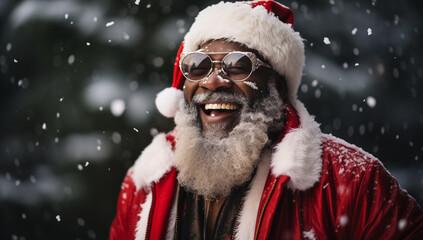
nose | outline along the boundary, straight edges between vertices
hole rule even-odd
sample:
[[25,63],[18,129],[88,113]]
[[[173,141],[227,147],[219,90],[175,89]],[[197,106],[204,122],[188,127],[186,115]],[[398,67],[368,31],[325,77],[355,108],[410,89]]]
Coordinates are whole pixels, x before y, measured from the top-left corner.
[[208,76],[204,79],[199,82],[199,87],[212,91],[216,91],[229,88],[232,87],[232,81],[231,81],[225,77],[219,68],[214,68],[213,72]]

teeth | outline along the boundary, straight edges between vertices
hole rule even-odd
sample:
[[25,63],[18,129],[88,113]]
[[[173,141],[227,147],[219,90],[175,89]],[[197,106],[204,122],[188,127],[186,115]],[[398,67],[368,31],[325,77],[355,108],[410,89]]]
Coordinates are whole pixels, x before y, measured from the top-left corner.
[[239,107],[236,105],[228,103],[220,104],[215,103],[213,104],[205,104],[205,110],[235,110]]

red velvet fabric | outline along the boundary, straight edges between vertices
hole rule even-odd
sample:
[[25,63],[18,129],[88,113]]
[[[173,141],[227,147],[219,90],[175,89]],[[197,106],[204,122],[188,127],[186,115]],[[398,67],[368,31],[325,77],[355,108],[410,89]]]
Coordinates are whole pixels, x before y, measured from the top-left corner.
[[132,180],[132,172],[129,172],[125,178],[122,184],[121,191],[119,195],[117,207],[118,211],[110,229],[109,239],[115,239],[113,240],[124,239],[131,240],[135,239],[135,232],[137,223],[139,220],[139,216],[138,216],[141,211],[141,204],[146,201],[146,193],[142,190],[137,191],[135,185]]
[[151,228],[149,236],[149,239],[165,239],[167,231],[168,225],[168,220],[170,217],[170,213],[172,206],[173,198],[175,195],[177,184],[176,178],[177,172],[174,168],[162,178],[164,179],[158,182],[155,186],[154,190],[155,202],[150,211],[150,216],[152,216],[150,220]]
[[[304,191],[292,190],[287,187],[290,178],[286,176],[275,176],[269,173],[261,198],[256,224],[256,234],[258,231],[258,239],[387,239],[423,239],[423,210],[416,204],[415,200],[399,187],[398,183],[386,170],[378,160],[359,149],[330,137],[324,137],[322,144],[322,167],[320,180],[312,187]],[[141,204],[145,203],[147,192],[141,189],[137,190],[129,172],[122,185],[122,189],[119,197],[117,214],[110,230],[110,240],[133,240],[135,236],[136,224],[140,220]],[[152,188],[153,194],[153,200],[148,227],[147,239],[165,239],[172,202],[176,189],[176,171],[173,167],[170,172],[166,173]],[[288,105],[286,133],[301,125],[294,109]],[[173,143],[174,138],[168,135],[167,140]]]
[[184,47],[184,43],[182,43],[179,48],[175,59],[174,67],[173,78],[172,87],[175,88],[182,90],[183,88],[184,83],[185,79],[179,67],[180,55],[182,52]]
[[290,24],[293,26],[294,20],[294,15],[292,10],[286,7],[281,4],[274,1],[254,1],[256,2],[251,2],[251,5],[253,8],[258,6],[262,6],[270,13],[274,13],[279,19],[281,21],[285,23]]

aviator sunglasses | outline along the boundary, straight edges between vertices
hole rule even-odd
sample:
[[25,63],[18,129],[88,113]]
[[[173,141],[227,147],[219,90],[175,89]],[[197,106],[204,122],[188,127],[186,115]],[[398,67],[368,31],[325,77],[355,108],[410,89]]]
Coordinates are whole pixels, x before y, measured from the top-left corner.
[[[195,82],[197,82],[210,76],[213,70],[213,64],[220,64],[221,66],[220,70],[217,70],[217,74],[223,73],[224,76],[230,80],[235,81],[245,81],[255,70],[261,66],[271,68],[270,65],[265,63],[261,60],[252,52],[242,52],[238,51],[230,52],[210,52],[206,53],[197,51],[195,52],[181,53],[181,59],[179,63],[179,67],[186,79]],[[213,60],[209,55],[218,55],[226,54],[222,60]]]

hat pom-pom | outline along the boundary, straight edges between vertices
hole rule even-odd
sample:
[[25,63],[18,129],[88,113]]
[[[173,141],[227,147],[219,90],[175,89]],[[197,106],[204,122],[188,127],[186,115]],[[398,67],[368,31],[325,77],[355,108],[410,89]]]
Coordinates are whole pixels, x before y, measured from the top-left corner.
[[171,87],[167,88],[165,88],[165,89],[158,93],[156,98],[155,103],[160,113],[164,116],[168,118],[170,118],[174,117],[179,108],[179,102],[184,96],[183,91],[179,89]]

